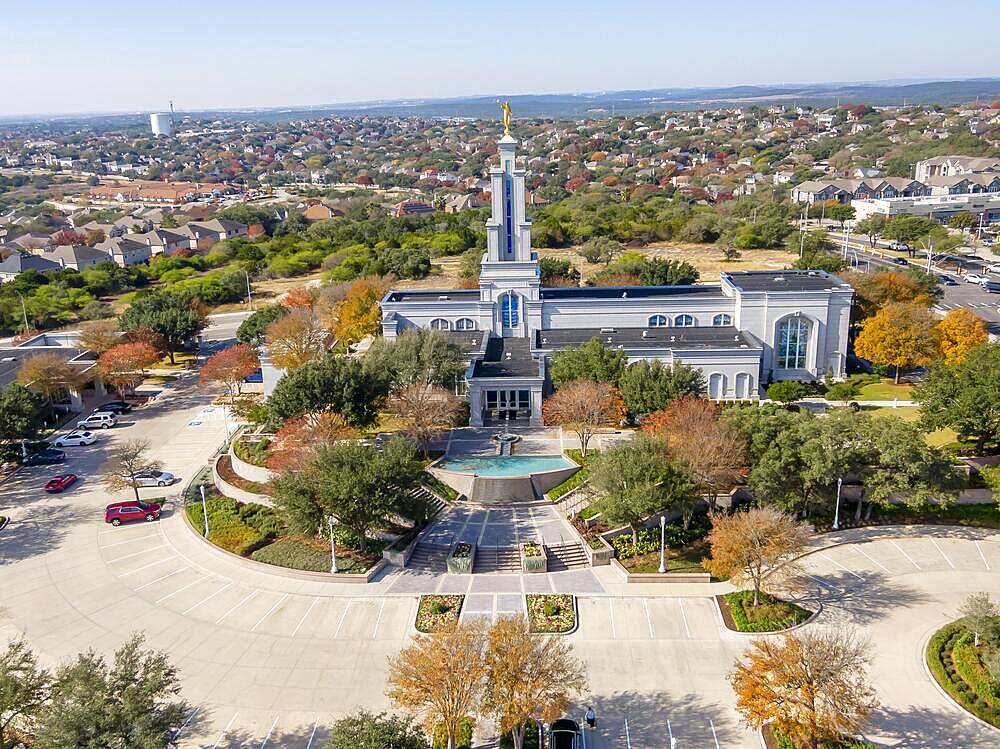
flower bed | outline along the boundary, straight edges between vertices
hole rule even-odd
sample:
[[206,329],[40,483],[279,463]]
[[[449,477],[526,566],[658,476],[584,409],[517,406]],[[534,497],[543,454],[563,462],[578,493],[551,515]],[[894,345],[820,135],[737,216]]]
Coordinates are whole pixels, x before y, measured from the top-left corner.
[[[679,548],[666,548],[665,553],[665,565],[667,572],[676,573],[706,573],[702,565],[702,561],[710,556],[710,548],[706,540],[701,539],[690,544],[685,545]],[[620,562],[630,573],[642,574],[647,573],[654,573],[659,571],[659,549],[655,551],[625,559]]]
[[576,625],[576,611],[572,594],[547,594],[545,595],[527,595],[526,598],[530,630],[536,633],[566,633],[572,631]]
[[1000,687],[984,668],[980,656],[973,643],[972,634],[959,622],[953,622],[935,632],[928,644],[926,656],[928,665],[936,681],[954,701],[981,720],[1000,728]]
[[459,574],[470,574],[472,570],[475,553],[475,545],[464,542],[456,543],[447,559],[447,568],[449,572]]
[[227,483],[249,493],[270,495],[270,485],[247,480],[238,474],[233,470],[229,454],[223,454],[218,460],[216,464],[216,468],[221,478]]
[[[680,524],[668,523],[665,527],[665,565],[668,572],[681,573],[706,573],[701,562],[711,554],[706,537],[709,527],[706,516],[695,517],[690,527],[686,529]],[[616,536],[611,541],[616,557],[629,573],[642,574],[658,572],[660,559],[660,528],[656,527],[640,529],[638,545],[634,544],[630,532]]]
[[[803,749],[809,745],[805,744],[797,744],[773,725],[765,725],[761,731],[766,749]],[[872,749],[872,745],[866,742],[847,737],[838,740],[828,741],[819,741],[819,749]]]
[[741,591],[716,597],[721,604],[724,621],[731,630],[742,632],[775,632],[790,628],[802,623],[812,616],[812,612],[793,603],[781,600],[761,591],[759,606],[753,607],[753,591]]
[[528,573],[547,572],[547,558],[542,547],[537,543],[525,543],[521,545],[521,555],[522,571]]
[[241,438],[234,441],[233,446],[233,451],[240,460],[255,466],[265,467],[268,456],[268,448],[271,442],[267,437],[252,441]]
[[418,631],[426,633],[437,631],[452,626],[458,622],[464,600],[464,595],[423,595],[420,599],[416,616],[415,626]]
[[[276,537],[284,531],[284,523],[273,509],[254,504],[244,504],[225,497],[216,496],[206,500],[209,529],[208,540],[219,547],[241,556],[247,556]],[[204,528],[204,517],[201,502],[194,502],[186,506],[185,511],[194,528],[200,531]]]

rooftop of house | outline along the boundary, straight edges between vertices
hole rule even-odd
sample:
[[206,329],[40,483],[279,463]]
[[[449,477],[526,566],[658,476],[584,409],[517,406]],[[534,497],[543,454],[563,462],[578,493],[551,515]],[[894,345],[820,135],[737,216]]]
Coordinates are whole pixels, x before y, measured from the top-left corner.
[[527,338],[504,338],[492,336],[488,340],[486,346],[486,352],[482,360],[477,361],[474,370],[473,377],[480,378],[518,378],[539,377],[539,365],[531,355],[529,344]]
[[732,348],[760,349],[760,345],[753,337],[732,326],[701,326],[694,327],[606,328],[552,329],[537,330],[535,338],[535,348],[542,350],[554,350],[583,344],[597,337],[607,348],[682,349],[686,350]]
[[390,302],[422,302],[439,301],[443,302],[454,301],[471,301],[480,299],[480,289],[474,289],[406,290],[392,290],[385,301]]

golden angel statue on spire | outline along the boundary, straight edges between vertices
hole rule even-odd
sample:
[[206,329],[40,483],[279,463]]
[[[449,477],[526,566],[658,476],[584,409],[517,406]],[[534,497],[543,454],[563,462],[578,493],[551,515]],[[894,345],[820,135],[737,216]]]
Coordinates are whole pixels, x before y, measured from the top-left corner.
[[504,130],[504,136],[510,136],[511,114],[511,107],[509,101],[504,101],[499,104],[502,111]]

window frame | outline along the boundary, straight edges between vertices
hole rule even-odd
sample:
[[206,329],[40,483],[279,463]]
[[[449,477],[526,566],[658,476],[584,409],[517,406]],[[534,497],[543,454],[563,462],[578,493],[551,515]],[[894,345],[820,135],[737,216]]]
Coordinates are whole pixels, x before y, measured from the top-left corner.
[[655,314],[649,316],[647,320],[647,328],[664,327],[670,327],[670,318],[663,314]]
[[[444,318],[435,318],[430,321],[429,325],[430,329],[435,331],[446,332],[452,330],[452,325],[451,321]],[[442,323],[444,327],[441,326]]]
[[696,320],[694,316],[687,313],[680,313],[673,318],[672,327],[684,328],[685,327],[696,327]]

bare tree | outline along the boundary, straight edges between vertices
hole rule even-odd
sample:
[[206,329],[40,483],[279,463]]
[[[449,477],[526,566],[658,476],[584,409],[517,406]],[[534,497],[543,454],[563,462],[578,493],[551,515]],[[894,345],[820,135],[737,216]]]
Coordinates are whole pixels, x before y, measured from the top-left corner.
[[137,502],[139,498],[136,475],[146,470],[160,470],[162,463],[148,457],[149,441],[142,439],[132,439],[124,442],[113,449],[102,467],[105,487],[111,492],[132,488]]
[[79,340],[80,345],[87,350],[100,355],[122,341],[122,334],[116,320],[106,319],[91,322],[81,328]]
[[617,426],[625,414],[625,406],[617,389],[609,383],[581,379],[571,381],[561,386],[543,405],[543,417],[546,424],[558,425],[575,433],[579,439],[583,456],[587,455],[589,441],[599,428]]
[[794,561],[804,550],[809,534],[805,526],[797,523],[792,516],[771,507],[757,507],[727,515],[715,514],[708,538],[711,548],[711,556],[703,565],[713,574],[723,579],[728,578],[736,585],[751,584],[754,592],[753,605],[758,606],[765,581],[773,582],[790,578],[796,570]]
[[388,410],[405,422],[405,432],[418,443],[426,456],[431,441],[456,424],[463,408],[462,402],[443,388],[430,385],[415,384],[402,387],[392,393],[387,403]]
[[757,728],[770,723],[795,742],[805,742],[813,749],[817,749],[821,741],[836,740],[859,731],[878,704],[874,690],[867,682],[866,669],[870,662],[868,643],[858,639],[847,629],[786,634],[780,639],[754,640],[728,677],[737,696],[737,707],[748,724]]

